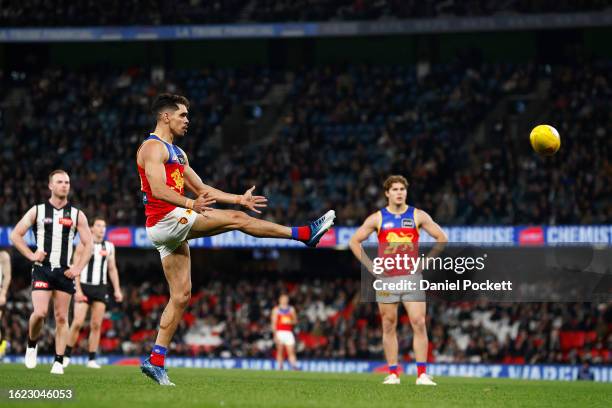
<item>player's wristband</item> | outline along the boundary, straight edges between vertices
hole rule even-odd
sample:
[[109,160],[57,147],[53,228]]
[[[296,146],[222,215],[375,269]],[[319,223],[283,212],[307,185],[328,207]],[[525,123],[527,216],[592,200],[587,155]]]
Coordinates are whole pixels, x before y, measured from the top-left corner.
[[187,198],[185,202],[185,207],[189,209],[193,209],[194,204],[194,200],[192,199]]

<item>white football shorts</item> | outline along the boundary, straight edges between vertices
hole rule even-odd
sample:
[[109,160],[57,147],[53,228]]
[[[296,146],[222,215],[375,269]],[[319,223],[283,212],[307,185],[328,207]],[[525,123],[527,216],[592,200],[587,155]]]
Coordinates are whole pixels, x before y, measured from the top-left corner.
[[291,331],[285,330],[277,330],[276,332],[276,336],[279,342],[284,345],[288,346],[292,346],[295,345],[295,339],[294,335]]
[[193,225],[197,217],[197,213],[193,210],[177,207],[170,212],[161,220],[151,227],[146,228],[148,237],[159,252],[162,259],[174,251],[186,240],[187,236]]

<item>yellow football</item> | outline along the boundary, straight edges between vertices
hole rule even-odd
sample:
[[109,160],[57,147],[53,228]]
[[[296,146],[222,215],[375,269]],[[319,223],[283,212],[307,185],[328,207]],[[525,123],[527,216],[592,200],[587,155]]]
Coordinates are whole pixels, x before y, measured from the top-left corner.
[[530,142],[533,149],[540,155],[549,156],[555,154],[559,149],[561,143],[559,133],[554,127],[547,125],[538,125],[530,132]]

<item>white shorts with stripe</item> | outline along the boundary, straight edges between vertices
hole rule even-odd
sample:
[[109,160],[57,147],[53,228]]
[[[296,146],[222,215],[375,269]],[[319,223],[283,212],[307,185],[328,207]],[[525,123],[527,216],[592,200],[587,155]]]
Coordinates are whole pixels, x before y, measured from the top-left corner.
[[197,213],[193,210],[177,207],[170,212],[161,220],[157,222],[154,226],[146,228],[148,237],[159,252],[162,259],[170,254],[174,251],[186,240],[187,236],[193,225],[197,217]]

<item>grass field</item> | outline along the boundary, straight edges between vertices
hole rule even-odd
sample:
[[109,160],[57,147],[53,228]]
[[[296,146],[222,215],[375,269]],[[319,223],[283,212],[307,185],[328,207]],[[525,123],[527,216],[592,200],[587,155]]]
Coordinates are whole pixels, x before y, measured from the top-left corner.
[[[160,387],[142,375],[137,367],[107,366],[98,371],[72,365],[62,377],[49,375],[50,365],[39,365],[35,370],[27,370],[20,364],[0,364],[0,388],[6,396],[6,389],[72,389],[77,400],[64,406],[95,408],[93,407],[181,407],[352,407],[484,407],[499,406],[534,407],[539,406],[566,407],[610,407],[612,402],[612,384],[584,382],[529,381],[498,379],[474,379],[443,377],[437,377],[438,387],[415,387],[413,377],[404,376],[400,386],[381,385],[382,375],[370,374],[327,374],[300,372],[282,372],[177,368],[169,371],[170,377],[177,387]],[[52,407],[61,403],[48,401],[11,403],[3,395],[0,406]]]

